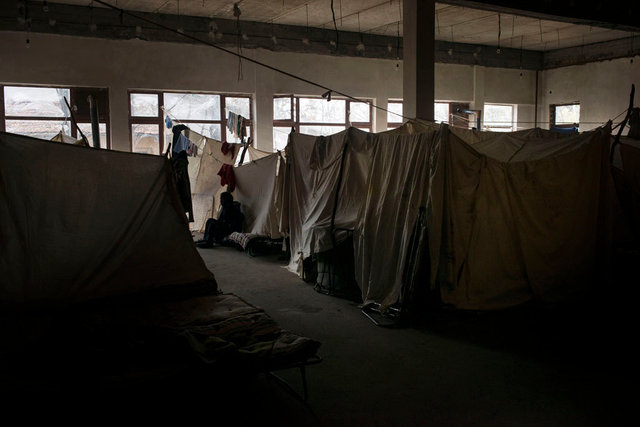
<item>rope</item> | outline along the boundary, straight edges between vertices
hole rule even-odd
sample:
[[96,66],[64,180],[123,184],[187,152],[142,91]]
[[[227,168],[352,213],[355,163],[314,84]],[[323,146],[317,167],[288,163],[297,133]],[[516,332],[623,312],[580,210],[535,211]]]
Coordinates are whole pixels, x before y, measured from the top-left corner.
[[[363,102],[362,100],[350,95],[315,82],[278,68],[248,57],[244,55],[206,41],[194,36],[190,35],[185,32],[180,32],[172,28],[144,17],[112,5],[102,0],[94,0],[95,2],[112,9],[155,26],[174,33],[191,40],[212,47],[221,51],[270,70],[319,88],[357,102]],[[400,114],[392,112],[369,101],[364,101],[366,103],[379,110],[395,114],[408,121],[415,122],[416,118],[410,118]]]

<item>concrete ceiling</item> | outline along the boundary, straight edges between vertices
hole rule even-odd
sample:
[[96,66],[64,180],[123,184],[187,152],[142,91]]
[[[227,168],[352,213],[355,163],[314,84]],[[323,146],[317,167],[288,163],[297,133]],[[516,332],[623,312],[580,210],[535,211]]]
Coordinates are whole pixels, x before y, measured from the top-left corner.
[[[436,2],[435,38],[442,41],[505,47],[528,50],[543,51],[574,47],[635,36],[640,37],[640,33],[636,33],[590,25],[579,25],[571,23],[478,9]],[[331,0],[237,0],[241,13],[240,19],[245,21],[314,27],[326,29],[334,29],[331,6]],[[333,0],[337,30],[392,36],[402,33],[401,0]],[[227,0],[103,0],[122,9],[131,11],[230,19],[234,19],[234,2]],[[92,4],[91,0],[57,0],[48,2],[85,6]],[[94,7],[103,7],[94,2]]]

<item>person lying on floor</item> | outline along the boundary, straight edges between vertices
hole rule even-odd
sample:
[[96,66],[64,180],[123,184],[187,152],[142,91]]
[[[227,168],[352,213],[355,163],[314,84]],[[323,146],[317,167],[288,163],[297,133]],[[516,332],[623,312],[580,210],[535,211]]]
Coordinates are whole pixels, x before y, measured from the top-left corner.
[[209,218],[206,223],[205,228],[204,238],[196,242],[198,247],[212,247],[216,243],[220,243],[233,232],[241,232],[244,219],[244,216],[240,210],[238,204],[234,203],[233,195],[229,192],[223,192],[220,197],[220,201],[221,207],[219,215],[217,219]]

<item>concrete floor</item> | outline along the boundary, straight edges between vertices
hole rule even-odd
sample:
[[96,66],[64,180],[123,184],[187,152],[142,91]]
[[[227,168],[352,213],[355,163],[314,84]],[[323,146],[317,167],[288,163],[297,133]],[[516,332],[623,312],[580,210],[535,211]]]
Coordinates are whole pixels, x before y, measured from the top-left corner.
[[[233,248],[216,247],[199,250],[208,267],[213,271],[222,291],[235,294],[264,309],[284,328],[320,341],[322,363],[308,368],[309,398],[305,405],[274,382],[259,378],[249,381],[226,396],[224,405],[234,410],[236,424],[267,423],[281,425],[405,426],[410,425],[448,426],[577,426],[622,425],[627,423],[625,416],[631,407],[632,372],[628,364],[636,354],[619,310],[581,308],[561,311],[528,308],[498,313],[443,313],[432,316],[419,325],[398,329],[382,328],[373,324],[353,302],[317,293],[313,287],[285,269],[285,263],[275,255],[252,257]],[[301,390],[299,372],[294,370],[280,373],[295,388]]]

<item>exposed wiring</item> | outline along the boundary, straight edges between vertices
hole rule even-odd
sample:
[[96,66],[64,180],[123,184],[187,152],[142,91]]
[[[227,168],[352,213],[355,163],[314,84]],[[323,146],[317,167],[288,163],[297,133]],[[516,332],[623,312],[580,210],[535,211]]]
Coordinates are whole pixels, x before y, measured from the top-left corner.
[[364,102],[379,110],[395,114],[408,121],[414,122],[416,118],[411,118],[392,112],[385,108],[379,106],[370,101],[363,101],[353,96],[307,79],[257,60],[232,51],[225,48],[191,35],[185,32],[179,32],[175,29],[163,24],[144,17],[110,4],[102,0],[94,0],[94,1],[107,7],[121,12],[127,15],[168,31],[172,32],[180,36],[211,47],[249,62],[281,74],[294,79],[298,80],[326,91],[332,92],[342,97],[358,102]]

